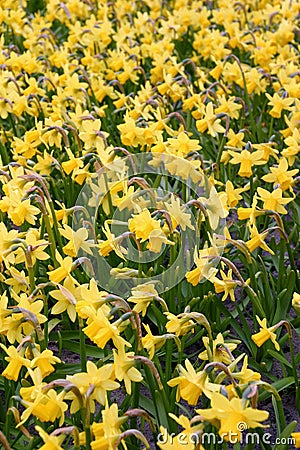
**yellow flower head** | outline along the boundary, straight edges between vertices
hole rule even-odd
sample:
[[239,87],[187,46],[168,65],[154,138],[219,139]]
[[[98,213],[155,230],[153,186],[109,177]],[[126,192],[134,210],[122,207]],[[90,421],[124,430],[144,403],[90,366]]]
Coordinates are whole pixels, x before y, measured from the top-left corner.
[[241,441],[242,435],[240,425],[241,423],[246,424],[247,428],[265,427],[261,422],[267,420],[269,413],[266,411],[255,409],[246,405],[243,399],[237,398],[228,399],[220,393],[214,392],[211,395],[211,409],[197,409],[196,412],[208,421],[213,421],[217,418],[220,422],[219,435],[223,437],[225,440],[230,441],[230,437],[233,437],[234,432],[234,439]]
[[278,328],[275,326],[267,328],[267,322],[266,318],[260,320],[258,316],[256,316],[256,318],[260,326],[261,327],[259,332],[253,335],[252,334],[252,339],[258,347],[261,347],[267,340],[271,339],[277,351],[281,350],[280,349],[280,347],[276,339],[276,334],[273,332]]

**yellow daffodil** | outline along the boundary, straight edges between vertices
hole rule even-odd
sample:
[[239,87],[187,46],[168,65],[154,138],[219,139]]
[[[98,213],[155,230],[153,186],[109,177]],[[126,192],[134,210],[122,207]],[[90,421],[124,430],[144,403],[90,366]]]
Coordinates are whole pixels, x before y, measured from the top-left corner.
[[235,398],[229,400],[221,394],[214,391],[211,395],[211,409],[197,409],[196,412],[206,420],[211,421],[216,419],[220,421],[219,435],[223,437],[226,441],[230,441],[230,437],[236,442],[234,439],[241,442],[242,435],[240,427],[241,423],[245,424],[247,428],[261,428],[265,426],[260,422],[262,422],[268,419],[269,413],[266,411],[255,409],[251,407],[247,407],[243,399]]
[[294,100],[293,98],[284,98],[280,97],[277,93],[274,93],[273,97],[269,94],[267,93],[265,94],[269,101],[268,105],[272,106],[272,108],[269,113],[272,117],[279,118],[280,118],[281,115],[283,110],[291,110],[291,105],[293,104]]
[[176,336],[182,336],[193,330],[195,323],[191,320],[187,320],[183,315],[183,318],[181,314],[177,315],[175,315],[169,312],[165,312],[164,314],[166,315],[168,321],[166,324],[166,329],[168,333],[175,333]]
[[[196,444],[192,441],[194,437],[196,441],[196,436],[189,436],[187,433],[183,432],[179,434],[174,436],[174,433],[169,434],[169,433],[162,425],[160,428],[159,440],[157,442],[157,446],[162,450],[182,450],[183,446],[187,450],[194,450]],[[198,446],[199,450],[203,450],[203,446]],[[199,438],[199,442],[200,440],[202,438]]]
[[[26,234],[25,239],[24,239],[27,245],[27,249],[30,253],[30,259],[33,266],[35,265],[37,260],[44,261],[49,259],[49,255],[44,251],[49,244],[45,239],[39,239],[39,234],[36,229],[30,228]],[[27,260],[24,252],[20,247],[16,252],[16,258],[15,262],[18,264],[25,261],[27,267]]]
[[272,249],[265,243],[265,240],[270,232],[267,229],[265,232],[259,233],[256,226],[254,225],[253,224],[251,228],[250,226],[250,240],[246,242],[247,249],[252,253],[255,249],[259,248],[259,247],[268,252],[272,255],[274,255],[274,253]]
[[96,314],[92,314],[88,317],[87,322],[87,326],[83,330],[86,335],[100,348],[104,348],[108,341],[112,339],[114,344],[117,348],[121,345],[132,346],[124,340],[120,335],[120,331],[117,325],[111,323],[105,315],[102,309],[103,308],[99,308]]
[[187,358],[185,361],[185,368],[180,365],[179,368],[179,376],[172,379],[168,381],[168,385],[172,387],[177,386],[176,399],[178,402],[181,398],[185,400],[191,405],[196,405],[200,396],[204,393],[207,397],[211,397],[212,392],[219,390],[221,388],[217,385],[209,382],[207,374],[205,371],[201,372],[196,372],[193,367],[190,361]]
[[236,102],[235,103],[235,98],[226,98],[226,96],[225,95],[221,95],[218,100],[219,100],[219,106],[215,109],[215,113],[218,114],[223,113],[227,114],[233,119],[238,119],[239,117],[239,112],[242,108],[242,105]]
[[264,152],[262,151],[249,152],[248,150],[243,150],[239,153],[234,151],[229,150],[228,152],[232,157],[229,162],[232,164],[240,164],[240,168],[238,174],[242,177],[248,178],[252,176],[252,167],[256,165],[261,165],[266,163],[263,157]]
[[22,357],[22,352],[24,355],[24,350],[18,351],[13,345],[7,348],[2,344],[0,344],[1,348],[6,352],[8,356],[4,359],[10,363],[8,365],[2,373],[5,378],[16,381],[18,380],[19,374],[22,367],[30,367],[30,361],[23,356]]
[[231,375],[239,381],[239,384],[243,385],[244,384],[246,385],[253,381],[259,381],[261,378],[261,374],[257,372],[252,371],[248,366],[248,357],[247,354],[244,358],[243,364],[240,372],[235,372]]
[[292,305],[297,312],[300,312],[300,294],[295,292],[294,293],[292,299]]
[[294,199],[292,198],[286,198],[282,197],[282,189],[280,188],[275,189],[273,192],[270,192],[265,189],[258,187],[257,190],[258,195],[260,196],[257,198],[263,202],[263,208],[267,210],[270,210],[275,211],[281,214],[287,214],[287,210],[285,209],[283,205],[285,205],[289,203]]
[[13,230],[8,230],[4,222],[0,222],[0,262],[7,261],[8,263],[12,263],[15,259],[14,253],[10,252],[10,247],[13,245],[13,241],[19,236],[19,232],[17,230],[11,229]]
[[252,334],[252,339],[258,347],[261,347],[267,340],[271,339],[274,345],[276,350],[279,351],[280,347],[277,341],[276,340],[276,334],[273,332],[278,328],[275,326],[267,328],[267,319],[263,317],[262,321],[257,315],[256,317],[257,321],[261,327],[259,332],[253,335]]
[[142,312],[142,316],[145,316],[148,307],[153,300],[158,297],[158,293],[154,287],[154,283],[149,283],[147,284],[142,284],[132,288],[132,296],[128,297],[128,302],[132,302],[136,304],[133,309],[138,313]]
[[[217,362],[221,362],[226,364],[230,364],[232,360],[231,352],[235,350],[237,346],[237,344],[225,341],[223,335],[219,332],[215,340],[213,340],[213,361]],[[208,352],[209,344],[209,338],[205,336],[202,339],[206,350],[200,353],[198,356],[201,360],[209,360],[209,350]]]
[[134,352],[125,352],[125,346],[119,346],[118,350],[113,350],[114,360],[114,368],[116,379],[119,381],[124,381],[125,386],[127,394],[130,395],[131,393],[131,382],[141,382],[143,378],[141,374],[138,369],[134,367]]
[[[106,364],[99,368],[91,361],[87,361],[87,372],[81,372],[74,375],[67,375],[66,379],[78,388],[82,396],[86,394],[89,388],[93,386],[89,399],[91,402],[91,412],[94,412],[95,408],[95,401],[102,405],[105,405],[107,398],[107,392],[117,389],[120,384],[112,380],[113,368],[113,364]],[[72,400],[70,411],[73,415],[80,407],[79,399],[71,390],[64,398]]]
[[242,196],[240,194],[246,189],[242,188],[234,188],[234,187],[233,183],[229,180],[227,180],[225,190],[227,196],[226,201],[229,208],[235,207],[242,198]]
[[294,440],[294,444],[295,448],[300,448],[300,432],[293,432],[295,433],[291,433],[291,436]]
[[61,434],[58,436],[49,434],[43,430],[40,426],[35,426],[36,431],[38,432],[44,443],[40,448],[40,450],[63,450],[63,447],[61,446],[66,436],[67,435]]
[[67,255],[75,258],[78,254],[79,250],[83,250],[86,253],[90,255],[92,254],[91,248],[92,244],[91,242],[87,240],[89,234],[87,228],[80,228],[77,230],[72,230],[72,228],[65,224],[63,229],[60,230],[62,236],[69,240],[68,244],[63,247],[63,252]]
[[186,277],[188,282],[195,286],[200,282],[205,279],[211,279],[216,274],[217,270],[211,264],[210,259],[206,258],[209,257],[218,256],[217,250],[213,247],[209,247],[198,251],[198,253],[196,248],[194,254],[194,261],[196,265],[196,268],[186,273]]
[[165,343],[167,338],[163,335],[159,335],[155,336],[153,335],[149,325],[143,324],[147,334],[142,338],[142,344],[145,349],[149,352],[149,358],[152,360],[156,351],[157,350],[161,348]]
[[162,245],[165,244],[175,245],[175,243],[167,239],[166,235],[164,233],[161,229],[155,229],[150,232],[148,239],[149,241],[146,248],[155,253],[160,253]]
[[38,351],[34,352],[34,357],[31,361],[31,368],[39,367],[41,371],[43,379],[51,373],[55,371],[53,365],[57,363],[60,363],[61,361],[58,357],[54,356],[52,351],[48,349],[47,349],[39,353]]
[[255,218],[265,213],[260,211],[257,207],[257,195],[256,192],[253,198],[252,204],[250,208],[240,207],[238,209],[238,219],[241,220],[249,219],[249,225],[251,225],[255,224]]
[[196,125],[197,129],[200,133],[204,133],[207,129],[209,134],[213,137],[217,137],[218,133],[223,133],[225,132],[225,128],[221,125],[221,121],[214,112],[213,106],[212,102],[209,102],[206,107],[205,114],[203,118],[197,121],[196,120]]
[[108,240],[101,240],[98,245],[99,247],[99,254],[104,257],[108,255],[112,251],[114,251],[120,258],[125,259],[126,249],[121,246],[120,242],[110,230],[109,227],[107,220],[102,228],[102,229],[107,239]]
[[143,129],[139,127],[137,127],[134,119],[129,117],[126,113],[125,118],[124,116],[125,123],[118,125],[118,129],[120,130],[122,143],[126,146],[131,146],[136,147],[140,144],[141,146],[144,142],[143,137]]
[[220,272],[222,279],[215,277],[212,280],[214,284],[215,292],[218,293],[224,292],[224,294],[222,298],[222,302],[226,300],[229,295],[231,299],[231,300],[235,302],[235,297],[234,292],[235,288],[239,285],[237,281],[232,279],[232,269],[229,269],[227,274],[222,270],[220,270]]
[[75,323],[76,317],[76,303],[78,298],[80,298],[80,293],[81,287],[75,284],[74,280],[71,276],[66,277],[62,286],[58,284],[59,289],[50,291],[50,296],[54,298],[57,302],[52,308],[52,314],[60,314],[66,311],[71,321]]
[[[12,344],[16,341],[21,342],[24,336],[30,335],[39,325],[44,323],[47,321],[47,317],[41,313],[43,306],[43,300],[38,300],[32,301],[25,292],[18,295],[12,291],[12,295],[16,303],[15,307],[18,312],[14,312],[10,314],[6,314],[2,321],[0,321],[0,334],[4,333],[7,337],[8,341]],[[3,302],[3,306],[5,306],[5,297],[3,297]]]
[[164,206],[170,215],[171,217],[172,225],[174,229],[179,225],[182,230],[185,231],[187,227],[188,228],[192,230],[194,230],[195,229],[191,222],[191,214],[185,212],[185,208],[184,205],[180,205],[180,199],[172,194],[170,199],[170,203],[166,202]]
[[143,242],[149,238],[151,232],[155,230],[160,230],[160,224],[157,220],[153,219],[148,209],[145,209],[139,213],[133,216],[128,222],[129,230],[135,234],[137,239],[139,239]]
[[220,219],[223,219],[227,217],[228,213],[223,205],[221,196],[213,185],[210,189],[208,198],[202,197],[197,198],[204,206],[206,210],[208,216],[210,227],[211,225],[212,230],[216,230],[219,225]]
[[56,269],[52,270],[48,272],[47,273],[49,277],[50,281],[55,282],[53,283],[58,283],[64,279],[68,276],[69,276],[72,270],[73,261],[71,257],[69,256],[63,259],[59,253],[60,252],[56,251],[56,258],[58,262],[61,266]]
[[[126,417],[118,417],[118,405],[114,402],[110,407],[107,403],[101,413],[102,415],[102,422],[98,423],[93,423],[91,428],[94,436],[94,440],[92,441],[91,446],[92,450],[105,449],[113,449],[119,437],[122,432],[121,428],[122,424],[126,421]],[[122,442],[123,446],[126,448],[125,444],[126,443]]]
[[21,422],[17,425],[20,426],[28,419],[31,414],[33,415],[42,422],[49,422],[47,421],[55,422],[55,420],[59,418],[59,423],[61,426],[64,421],[64,414],[68,407],[64,401],[65,395],[64,391],[58,394],[54,389],[43,391],[43,387],[47,384],[42,381],[42,375],[39,367],[34,370],[27,368],[34,385],[29,387],[22,387],[20,390],[20,395],[22,398],[22,405],[26,408],[21,416]]
[[297,127],[293,131],[292,136],[288,136],[284,141],[287,147],[283,149],[282,153],[283,154],[281,155],[287,159],[290,166],[294,164],[296,157],[300,151],[300,145],[299,147],[300,141],[300,133]]
[[172,138],[167,139],[168,145],[168,151],[169,151],[180,157],[184,157],[185,156],[189,153],[195,151],[201,150],[201,146],[199,145],[199,141],[195,139],[190,139],[188,135],[184,132],[180,132],[177,137],[176,139]]
[[238,148],[236,149],[241,149],[247,144],[243,141],[245,134],[246,133],[241,132],[235,133],[233,129],[230,128],[227,135],[227,139],[226,148],[233,149]]
[[278,184],[282,191],[289,189],[291,190],[293,183],[293,178],[299,171],[298,169],[288,170],[288,161],[283,157],[279,162],[278,167],[270,167],[270,173],[262,177],[263,180],[269,183],[273,183],[273,187],[275,188],[277,184]]

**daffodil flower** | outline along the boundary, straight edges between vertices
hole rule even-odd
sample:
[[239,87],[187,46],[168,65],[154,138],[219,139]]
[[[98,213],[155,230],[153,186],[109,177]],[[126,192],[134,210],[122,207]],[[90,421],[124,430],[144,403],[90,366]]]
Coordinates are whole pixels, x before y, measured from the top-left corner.
[[134,361],[133,357],[135,352],[125,352],[125,346],[119,346],[118,350],[113,349],[114,361],[114,368],[116,379],[119,381],[124,381],[127,394],[130,395],[132,390],[131,385],[132,382],[141,382],[143,378],[141,374],[138,369],[134,367]]
[[268,252],[272,255],[274,255],[274,253],[272,249],[265,243],[265,240],[269,233],[269,231],[267,230],[261,233],[259,233],[256,226],[254,225],[253,224],[251,228],[250,226],[250,240],[246,242],[246,245],[248,249],[251,253],[259,247]]
[[250,178],[253,174],[252,167],[256,165],[262,165],[267,162],[263,159],[264,152],[262,150],[253,152],[252,153],[247,150],[242,150],[241,153],[230,150],[228,152],[232,157],[229,162],[232,164],[240,164],[240,168],[238,172],[238,176]]
[[252,339],[258,347],[261,347],[267,340],[271,339],[274,345],[276,350],[279,351],[280,347],[277,341],[276,340],[276,334],[273,332],[277,329],[276,325],[268,328],[267,325],[267,319],[263,317],[262,321],[257,315],[256,317],[258,324],[259,322],[260,327],[260,331],[252,336]]
[[1,348],[9,355],[5,357],[5,360],[9,362],[9,363],[5,369],[2,374],[5,378],[16,381],[18,380],[19,374],[23,366],[29,368],[31,363],[30,360],[26,359],[22,354],[22,352],[24,356],[24,350],[18,351],[13,345],[7,348],[2,344],[0,344]]
[[208,381],[208,376],[205,371],[201,372],[196,372],[191,363],[187,358],[185,361],[185,368],[179,364],[179,376],[172,379],[168,381],[168,385],[172,387],[177,386],[176,399],[178,402],[181,398],[185,400],[191,405],[196,405],[200,396],[203,394],[209,398],[212,396],[212,392],[220,390],[220,386],[212,383]]
[[[230,364],[232,360],[231,352],[235,350],[237,346],[237,344],[229,342],[225,342],[222,334],[218,333],[217,337],[213,341],[213,353],[212,357],[214,362],[221,362],[226,364]],[[209,346],[210,341],[208,337],[204,336],[202,339],[204,345],[206,349],[197,356],[202,360],[209,360],[209,355],[211,352]]]
[[73,268],[73,261],[71,257],[69,256],[63,259],[62,257],[56,249],[56,258],[57,262],[61,265],[58,268],[48,272],[47,273],[49,277],[50,281],[54,282],[55,283],[59,283],[68,276],[69,276]]
[[269,183],[273,183],[274,188],[278,183],[280,188],[284,191],[288,189],[292,189],[293,182],[293,178],[299,171],[298,169],[288,170],[288,161],[283,157],[279,162],[278,167],[270,167],[270,173],[262,177],[263,180]]
[[245,427],[250,428],[262,428],[265,426],[261,423],[268,419],[269,413],[266,411],[256,409],[246,406],[244,400],[239,398],[233,398],[230,400],[220,393],[214,392],[211,395],[211,409],[197,409],[196,412],[208,421],[215,421],[216,419],[220,421],[219,435],[228,441],[234,432],[234,438],[241,442],[242,434],[240,424],[245,424]]
[[[93,389],[88,400],[92,403],[90,407],[91,412],[95,412],[95,401],[102,405],[105,405],[107,398],[107,392],[117,389],[120,386],[118,382],[114,381],[112,377],[113,373],[113,364],[106,364],[99,368],[91,361],[87,361],[87,372],[81,372],[74,375],[67,375],[66,379],[78,388],[82,396],[86,394],[89,388],[93,385]],[[67,399],[72,400],[70,411],[72,414],[79,410],[80,406],[79,400],[71,389],[65,397]]]
[[275,189],[273,192],[270,192],[265,189],[258,187],[257,190],[258,195],[259,195],[258,199],[262,201],[263,201],[263,208],[267,210],[272,210],[277,212],[281,214],[287,214],[287,210],[285,209],[283,205],[285,205],[289,203],[294,199],[292,198],[286,198],[282,197],[282,189],[280,188]]
[[49,434],[45,431],[39,426],[35,426],[36,431],[38,432],[44,443],[40,448],[40,450],[63,450],[63,448],[61,445],[66,437],[63,433],[58,436]]

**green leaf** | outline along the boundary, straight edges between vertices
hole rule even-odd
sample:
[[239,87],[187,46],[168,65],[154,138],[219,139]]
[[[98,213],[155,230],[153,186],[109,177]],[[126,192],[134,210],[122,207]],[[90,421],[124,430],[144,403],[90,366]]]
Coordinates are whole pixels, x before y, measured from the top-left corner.
[[282,354],[271,349],[268,349],[267,352],[268,353],[274,358],[276,359],[283,364],[292,369],[292,365],[291,364]]
[[[273,387],[279,392],[287,388],[293,384],[295,383],[294,377],[290,376],[292,377],[286,377],[273,383],[272,384]],[[272,395],[272,392],[263,391],[259,396],[259,402],[265,401],[267,399]]]
[[166,408],[163,401],[161,394],[162,393],[157,390],[155,390],[155,398],[156,406],[158,413],[158,419],[159,425],[160,425],[164,426],[168,431],[169,429],[169,424],[168,417],[166,412]]
[[50,334],[53,329],[60,323],[61,323],[61,319],[51,319],[48,323],[48,333]]
[[55,373],[52,374],[48,376],[47,380],[51,381],[55,379],[61,378],[71,374],[77,373],[81,371],[81,367],[80,363],[76,364],[72,364],[56,364],[56,368]]
[[152,399],[149,398],[144,396],[145,395],[140,394],[139,402],[139,406],[150,414],[150,415],[155,416],[155,410],[154,405]]
[[[283,430],[278,439],[280,441],[273,448],[273,450],[283,450],[287,449],[288,450],[290,449],[293,442],[291,437],[291,433],[295,430],[297,423],[297,421],[293,421]],[[290,441],[288,443],[287,441],[290,437]]]
[[292,269],[287,277],[286,284],[287,288],[283,289],[278,296],[276,312],[273,322],[274,324],[286,317],[287,313],[291,306],[291,301],[293,293],[295,289],[296,279],[296,275],[295,273]]
[[[104,357],[104,351],[95,346],[90,345],[86,345],[86,354],[87,356],[96,358],[100,359]],[[64,341],[63,348],[69,350],[74,353],[79,354],[80,354],[80,348],[79,343],[67,341]]]

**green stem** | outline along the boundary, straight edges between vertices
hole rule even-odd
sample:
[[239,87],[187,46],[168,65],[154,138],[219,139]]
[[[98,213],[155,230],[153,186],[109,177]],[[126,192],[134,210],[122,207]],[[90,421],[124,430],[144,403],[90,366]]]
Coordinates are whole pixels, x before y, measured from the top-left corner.
[[217,167],[219,168],[219,166],[223,151],[226,140],[226,138],[224,134],[223,136],[219,145],[219,146],[216,162]]
[[[132,409],[139,408],[140,392],[140,383],[138,382],[134,382],[132,388],[133,397],[132,400]],[[134,416],[131,420],[131,426],[133,429],[137,428],[137,418],[135,417]],[[136,365],[139,366],[140,366],[140,362],[138,361],[136,361]]]
[[299,413],[300,413],[300,399],[299,384],[299,380],[297,372],[297,366],[295,358],[295,354],[294,349],[292,331],[290,324],[288,328],[287,326],[288,331],[288,335],[290,348],[291,361],[293,369],[293,375],[295,380],[296,394],[296,406]]
[[56,238],[59,246],[59,248],[61,251],[63,246],[62,239],[60,233],[58,229],[58,223],[55,212],[54,208],[53,203],[48,200],[49,208],[50,206],[51,214],[53,219],[53,223],[55,235]]
[[5,145],[1,142],[0,143],[0,155],[2,159],[3,163],[3,165],[7,165],[9,164],[11,160],[9,156]]
[[35,289],[35,280],[34,271],[33,267],[28,267],[29,282],[30,286],[30,293],[32,293]]
[[[296,274],[298,273],[298,271],[295,262],[293,252],[290,246],[288,243],[286,245],[288,254],[292,269],[293,269]],[[296,285],[300,290],[300,278],[298,277],[296,277]]]
[[171,378],[172,368],[172,361],[173,345],[173,341],[169,339],[166,343],[166,358],[165,375],[167,380],[169,380]]
[[84,408],[81,408],[81,415],[82,423],[84,426],[86,441],[85,443],[85,447],[87,450],[91,450],[91,436],[89,411],[88,410],[85,406]]
[[81,318],[79,318],[80,336],[80,352],[81,366],[81,370],[84,372],[86,372],[86,350],[85,335],[83,331],[83,322]]
[[281,431],[285,429],[286,425],[286,421],[282,403],[282,399],[278,399],[273,396],[272,403],[273,401],[273,406],[275,411],[276,421],[278,432],[277,430],[278,437],[281,433]]
[[54,266],[56,269],[59,265],[58,262],[57,262],[55,254],[56,250],[56,244],[55,240],[51,226],[48,214],[44,214],[43,217],[44,221],[48,236],[48,240],[50,241],[50,250]]
[[[48,319],[44,324],[44,338],[46,349],[48,346]],[[44,314],[47,318],[48,316],[48,301],[46,296],[45,295],[44,302]]]
[[284,266],[285,241],[281,238],[280,240],[279,249],[280,250],[279,259],[278,279],[277,286],[277,291],[279,294],[283,288],[285,267]]
[[112,216],[111,215],[113,212],[113,207],[111,195],[110,190],[108,184],[107,173],[104,171],[103,175],[105,184],[107,198],[108,198],[109,209],[109,213],[108,216]]
[[273,133],[273,127],[274,121],[274,117],[272,116],[270,121],[269,134],[269,139],[270,139]]
[[252,302],[252,305],[255,309],[257,313],[261,318],[266,317],[266,315],[260,301],[258,296],[257,295],[250,286],[247,286],[246,288],[249,296]]

